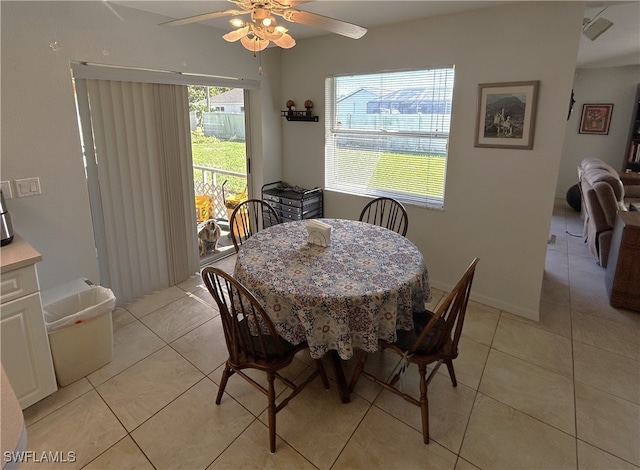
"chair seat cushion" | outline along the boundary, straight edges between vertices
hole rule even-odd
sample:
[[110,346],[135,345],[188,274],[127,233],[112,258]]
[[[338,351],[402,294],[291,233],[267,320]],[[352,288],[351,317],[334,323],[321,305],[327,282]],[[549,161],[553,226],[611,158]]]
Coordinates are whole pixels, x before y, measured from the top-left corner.
[[[404,350],[410,350],[417,339],[429,322],[433,317],[434,313],[428,310],[413,312],[414,330],[396,330],[397,340],[394,344]],[[433,352],[436,347],[437,339],[439,338],[445,323],[442,318],[439,318],[428,333],[415,350],[415,352],[422,354],[429,354]]]

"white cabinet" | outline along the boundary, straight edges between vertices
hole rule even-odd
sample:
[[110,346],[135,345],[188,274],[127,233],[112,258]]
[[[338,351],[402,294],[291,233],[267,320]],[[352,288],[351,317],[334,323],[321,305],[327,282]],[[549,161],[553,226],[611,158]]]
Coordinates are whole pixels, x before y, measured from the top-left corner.
[[22,240],[17,237],[12,243],[2,248],[2,274],[0,280],[0,328],[1,342],[0,359],[22,409],[26,408],[57,390],[56,380],[42,310],[35,263],[41,259],[40,255]]

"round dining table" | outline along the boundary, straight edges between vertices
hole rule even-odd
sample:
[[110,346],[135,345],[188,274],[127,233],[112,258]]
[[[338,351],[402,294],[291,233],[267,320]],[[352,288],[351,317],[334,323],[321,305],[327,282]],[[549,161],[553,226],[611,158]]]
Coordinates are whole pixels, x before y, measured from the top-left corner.
[[[308,341],[311,357],[317,359],[332,351],[336,367],[341,359],[350,359],[356,347],[372,353],[378,349],[378,339],[395,342],[397,329],[413,329],[413,311],[422,310],[431,298],[428,273],[422,254],[408,238],[385,228],[363,222],[341,219],[312,219],[330,226],[329,246],[322,246],[309,242],[308,220],[291,221],[272,226],[258,232],[243,243],[237,255],[234,276],[260,300],[280,336],[293,344]],[[337,374],[344,377],[341,367]],[[348,399],[341,390],[343,401]]]

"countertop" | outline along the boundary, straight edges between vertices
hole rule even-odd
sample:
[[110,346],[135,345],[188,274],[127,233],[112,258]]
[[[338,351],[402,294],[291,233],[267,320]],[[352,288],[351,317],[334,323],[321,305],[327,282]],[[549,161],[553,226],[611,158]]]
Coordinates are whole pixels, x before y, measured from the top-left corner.
[[27,266],[32,265],[42,260],[42,255],[16,233],[12,242],[11,243],[0,248],[0,273],[4,273]]

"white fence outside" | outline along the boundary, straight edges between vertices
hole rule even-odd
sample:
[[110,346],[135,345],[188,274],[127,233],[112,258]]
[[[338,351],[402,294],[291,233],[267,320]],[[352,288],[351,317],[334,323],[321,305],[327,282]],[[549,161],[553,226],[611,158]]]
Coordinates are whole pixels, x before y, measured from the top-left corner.
[[194,176],[194,192],[196,196],[203,195],[211,197],[213,202],[213,218],[227,219],[227,213],[224,199],[232,195],[225,191],[225,183],[229,177],[238,177],[246,179],[247,175],[243,173],[195,165],[193,166]]

